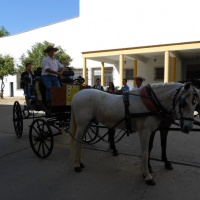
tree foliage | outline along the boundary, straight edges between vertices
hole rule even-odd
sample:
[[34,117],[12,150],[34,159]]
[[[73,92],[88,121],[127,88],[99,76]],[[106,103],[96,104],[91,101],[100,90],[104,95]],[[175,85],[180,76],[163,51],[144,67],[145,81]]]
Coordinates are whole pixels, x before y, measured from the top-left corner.
[[3,55],[0,54],[0,77],[3,76],[12,75],[16,74],[16,71],[14,65],[14,58],[8,55],[3,56]]
[[2,37],[10,35],[10,33],[6,30],[4,26],[1,26],[0,29],[0,37]]
[[20,58],[20,60],[22,64],[21,66],[17,66],[19,67],[18,71],[20,72],[25,71],[25,67],[26,63],[31,62],[33,66],[33,70],[34,70],[38,67],[41,67],[41,63],[43,58],[47,55],[44,51],[47,47],[47,46],[51,45],[54,46],[59,49],[57,53],[55,54],[55,58],[61,63],[65,66],[69,66],[69,65],[72,60],[70,56],[66,53],[65,52],[60,46],[56,46],[56,45],[47,41],[42,42],[44,43],[37,43],[32,46],[31,50],[27,50],[27,54],[25,55],[24,53]]
[[4,81],[4,77],[8,75],[12,75],[16,74],[16,71],[14,65],[15,65],[14,62],[14,58],[8,55],[3,56],[3,55],[0,54],[0,72],[1,88],[1,98],[3,98],[4,88],[5,86]]

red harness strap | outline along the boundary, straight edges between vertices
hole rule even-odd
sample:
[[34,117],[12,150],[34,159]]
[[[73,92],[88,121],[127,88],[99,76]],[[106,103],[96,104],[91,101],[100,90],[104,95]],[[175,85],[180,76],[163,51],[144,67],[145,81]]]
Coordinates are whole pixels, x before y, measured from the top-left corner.
[[152,101],[151,101],[147,92],[146,86],[143,87],[142,86],[139,90],[141,97],[143,101],[143,102],[147,108],[148,109],[152,112],[158,112],[157,108],[155,106]]

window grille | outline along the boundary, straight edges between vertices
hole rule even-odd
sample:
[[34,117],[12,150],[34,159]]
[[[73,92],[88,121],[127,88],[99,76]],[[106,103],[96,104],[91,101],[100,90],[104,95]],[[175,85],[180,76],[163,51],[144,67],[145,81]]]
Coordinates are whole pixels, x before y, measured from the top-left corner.
[[154,71],[155,71],[155,80],[164,80],[164,67],[156,67]]

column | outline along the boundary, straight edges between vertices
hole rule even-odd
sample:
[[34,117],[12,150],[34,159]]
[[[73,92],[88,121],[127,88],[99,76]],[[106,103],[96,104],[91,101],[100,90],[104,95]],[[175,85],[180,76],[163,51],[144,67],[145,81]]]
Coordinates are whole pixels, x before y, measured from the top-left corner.
[[85,84],[87,84],[86,75],[87,61],[87,60],[84,56],[83,58],[83,70],[82,75],[85,80]]
[[[133,77],[136,77],[137,75],[137,60],[134,60],[133,73]],[[136,81],[135,79],[133,84],[134,84],[135,87],[136,83]]]
[[124,56],[122,53],[119,57],[119,68],[120,82],[119,84],[120,88],[123,86],[123,82],[124,72]]
[[176,82],[176,57],[173,57],[172,60],[172,82]]
[[169,51],[166,51],[165,54],[164,69],[164,83],[169,82],[169,67],[170,53]]
[[104,73],[104,62],[101,62],[101,85],[104,86],[105,86]]

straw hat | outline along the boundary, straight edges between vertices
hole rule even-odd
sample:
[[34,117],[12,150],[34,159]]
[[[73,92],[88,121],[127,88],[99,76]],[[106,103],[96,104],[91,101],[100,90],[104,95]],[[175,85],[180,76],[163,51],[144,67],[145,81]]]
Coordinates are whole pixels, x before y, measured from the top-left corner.
[[43,51],[46,53],[50,51],[50,50],[54,50],[54,52],[58,51],[58,48],[56,48],[53,46],[49,46]]
[[137,76],[133,78],[134,80],[139,79],[143,81],[147,80],[141,76],[137,75],[139,76]]

